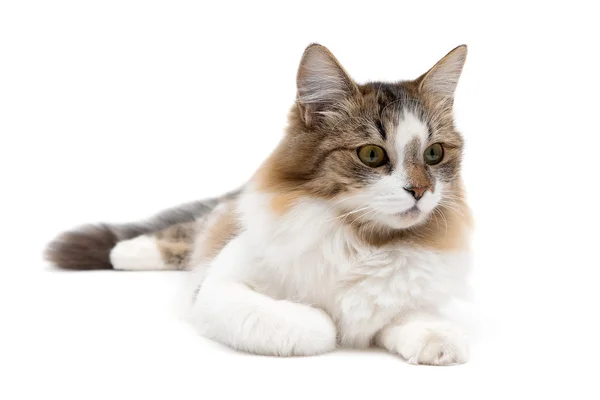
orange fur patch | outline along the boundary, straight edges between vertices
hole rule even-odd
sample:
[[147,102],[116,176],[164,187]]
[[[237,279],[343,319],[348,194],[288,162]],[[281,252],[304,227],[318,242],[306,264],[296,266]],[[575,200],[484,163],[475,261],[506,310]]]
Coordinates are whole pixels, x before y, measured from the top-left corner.
[[223,205],[223,209],[219,210],[215,210],[213,214],[208,219],[205,231],[203,233],[203,240],[199,254],[199,258],[205,261],[213,259],[223,248],[226,244],[238,234],[240,230],[240,226],[237,214],[235,209],[236,201],[230,201]]

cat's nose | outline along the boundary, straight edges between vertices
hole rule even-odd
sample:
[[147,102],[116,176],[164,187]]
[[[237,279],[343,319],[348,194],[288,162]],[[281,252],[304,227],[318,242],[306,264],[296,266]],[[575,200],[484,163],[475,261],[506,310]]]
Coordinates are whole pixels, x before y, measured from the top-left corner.
[[417,201],[421,199],[426,191],[430,188],[428,187],[420,187],[411,186],[407,187],[402,188],[411,194]]

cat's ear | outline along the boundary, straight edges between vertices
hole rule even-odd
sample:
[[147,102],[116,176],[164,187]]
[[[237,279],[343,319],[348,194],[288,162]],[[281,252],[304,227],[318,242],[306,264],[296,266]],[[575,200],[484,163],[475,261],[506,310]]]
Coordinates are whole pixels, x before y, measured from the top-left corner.
[[426,73],[418,79],[420,92],[429,95],[440,98],[445,98],[452,99],[458,83],[467,55],[467,45],[461,45],[451,51],[439,61]]
[[297,102],[302,118],[307,126],[311,125],[320,111],[327,110],[346,98],[358,92],[357,86],[330,51],[325,47],[318,44],[312,44],[306,48],[301,60],[297,75]]

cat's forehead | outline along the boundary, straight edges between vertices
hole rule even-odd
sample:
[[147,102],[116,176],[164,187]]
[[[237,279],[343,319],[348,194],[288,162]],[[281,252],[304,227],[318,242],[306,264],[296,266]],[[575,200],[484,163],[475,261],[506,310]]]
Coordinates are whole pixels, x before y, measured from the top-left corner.
[[394,137],[393,137],[396,149],[399,151],[405,148],[410,143],[417,141],[421,143],[425,143],[429,135],[429,129],[427,123],[420,117],[417,111],[406,108],[400,112],[396,122],[395,121]]
[[420,100],[410,88],[400,83],[393,84],[376,82],[364,85],[362,90],[365,101],[365,105],[371,112],[371,116],[375,123],[383,129],[386,140],[393,142],[396,149],[401,150],[416,139],[422,143],[426,141],[430,133],[430,129],[427,122],[425,109]]

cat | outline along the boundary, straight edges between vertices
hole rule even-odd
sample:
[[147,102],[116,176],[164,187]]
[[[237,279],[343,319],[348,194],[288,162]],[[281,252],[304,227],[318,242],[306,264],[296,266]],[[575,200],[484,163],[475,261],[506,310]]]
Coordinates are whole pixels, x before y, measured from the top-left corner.
[[120,225],[89,225],[60,235],[47,246],[46,259],[65,269],[167,270],[190,269],[194,290],[190,305],[190,320],[204,336],[245,352],[281,356],[305,356],[326,353],[339,346],[361,348],[378,345],[414,364],[444,365],[465,363],[469,358],[468,339],[461,329],[443,317],[441,309],[450,299],[463,296],[467,289],[466,280],[470,266],[470,236],[473,226],[460,174],[463,140],[453,121],[454,94],[466,59],[467,46],[456,47],[423,75],[413,81],[356,83],[327,48],[314,43],[305,49],[297,74],[297,98],[289,114],[289,124],[280,144],[242,188],[213,199],[182,205],[143,222]]

